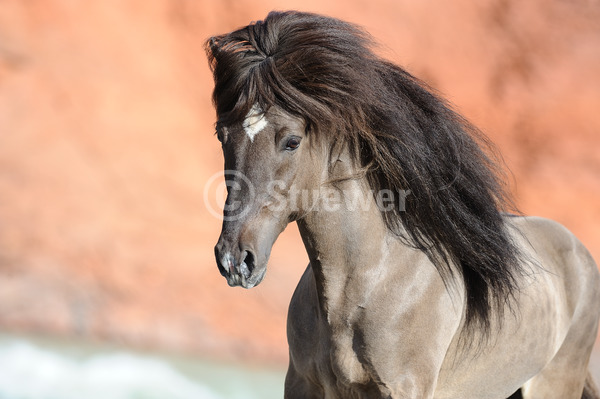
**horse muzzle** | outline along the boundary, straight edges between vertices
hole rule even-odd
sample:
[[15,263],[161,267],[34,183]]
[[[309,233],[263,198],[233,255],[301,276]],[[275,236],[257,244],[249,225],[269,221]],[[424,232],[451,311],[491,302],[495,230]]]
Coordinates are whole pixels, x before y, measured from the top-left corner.
[[256,267],[256,257],[253,251],[248,249],[240,251],[234,251],[225,249],[221,242],[215,248],[215,254],[217,265],[221,274],[225,277],[230,287],[240,286],[247,289],[252,288],[260,283],[263,279],[266,272],[266,267]]

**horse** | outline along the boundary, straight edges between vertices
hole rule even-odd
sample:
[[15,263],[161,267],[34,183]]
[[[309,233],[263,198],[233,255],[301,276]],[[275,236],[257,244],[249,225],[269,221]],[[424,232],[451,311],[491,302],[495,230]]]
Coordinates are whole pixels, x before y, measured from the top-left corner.
[[210,37],[205,46],[214,81],[213,102],[217,113],[216,134],[222,145],[227,192],[222,229],[215,251],[217,267],[230,286],[253,288],[264,278],[272,245],[289,223],[296,221],[310,261],[290,301],[288,319],[289,366],[285,381],[285,398],[425,398],[498,399],[502,398],[585,399],[600,398],[588,371],[589,357],[597,335],[600,312],[600,274],[588,250],[564,226],[544,218],[522,216],[509,197],[500,156],[491,142],[428,86],[402,68],[376,55],[373,40],[361,27],[337,19],[305,12],[270,12],[266,18],[226,34]]

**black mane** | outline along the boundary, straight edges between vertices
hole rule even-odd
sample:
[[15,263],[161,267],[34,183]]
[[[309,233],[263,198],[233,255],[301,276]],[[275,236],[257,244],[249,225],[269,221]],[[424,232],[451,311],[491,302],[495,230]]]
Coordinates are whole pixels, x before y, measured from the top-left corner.
[[464,281],[467,301],[466,327],[480,327],[484,332],[489,330],[492,308],[501,314],[516,287],[515,277],[520,269],[519,254],[508,234],[501,211],[513,208],[503,184],[493,148],[483,135],[417,79],[401,68],[374,55],[370,37],[356,26],[331,18],[301,12],[272,12],[265,19],[225,35],[213,37],[207,41],[207,52],[215,80],[213,98],[220,123],[240,122],[255,102],[264,109],[276,105],[305,120],[313,134],[337,145],[347,145],[354,159],[363,167],[373,189],[410,190],[405,208],[381,213],[389,229],[429,255],[446,281],[458,271]]

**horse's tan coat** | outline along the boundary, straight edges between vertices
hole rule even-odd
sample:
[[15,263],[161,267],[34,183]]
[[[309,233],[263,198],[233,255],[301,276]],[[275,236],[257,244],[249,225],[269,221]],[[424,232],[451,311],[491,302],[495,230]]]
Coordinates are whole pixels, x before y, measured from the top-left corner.
[[[291,359],[286,392],[288,398],[322,397],[327,398],[349,398],[358,397],[497,399],[508,397],[522,385],[525,399],[580,399],[589,357],[596,335],[600,302],[600,280],[596,266],[583,246],[571,233],[557,223],[541,218],[509,217],[506,222],[518,232],[513,235],[527,255],[539,265],[528,267],[514,305],[514,312],[505,311],[501,326],[494,322],[491,336],[479,343],[480,337],[461,336],[464,300],[461,286],[445,287],[436,269],[425,255],[408,247],[390,235],[378,216],[367,211],[352,214],[313,213],[298,222],[311,261],[294,294],[288,315],[288,335]],[[352,181],[347,184],[360,192],[361,182]]]
[[[596,336],[600,311],[600,275],[588,252],[573,235],[557,223],[541,218],[507,217],[506,222],[520,248],[532,262],[520,278],[520,289],[510,307],[505,309],[500,322],[492,321],[491,336],[483,337],[463,331],[465,308],[464,288],[459,277],[446,287],[430,258],[389,233],[375,204],[348,212],[343,209],[322,211],[312,203],[294,211],[310,262],[296,289],[289,308],[288,325],[290,361],[285,390],[285,398],[323,398],[504,399],[521,387],[525,399],[580,399],[587,373],[588,360]],[[226,166],[233,165],[255,183],[256,195],[247,214],[239,220],[225,222],[216,251],[240,257],[240,247],[254,251],[257,260],[251,279],[259,283],[264,273],[271,245],[289,221],[289,210],[270,211],[265,187],[268,181],[279,180],[306,190],[328,187],[333,180],[348,200],[363,196],[368,187],[345,153],[334,154],[305,135],[303,123],[273,107],[264,116],[270,120],[263,133],[250,140],[241,127],[231,127],[225,146]],[[282,152],[282,143],[290,133],[303,138],[303,144],[294,154]],[[234,200],[245,201],[242,191]],[[332,156],[336,157],[333,169],[329,167]],[[294,190],[283,193],[289,197]]]

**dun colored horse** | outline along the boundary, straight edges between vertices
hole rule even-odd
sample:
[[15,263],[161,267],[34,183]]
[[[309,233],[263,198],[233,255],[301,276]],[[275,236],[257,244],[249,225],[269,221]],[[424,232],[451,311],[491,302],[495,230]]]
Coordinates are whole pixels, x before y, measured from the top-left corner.
[[310,262],[291,300],[288,319],[290,361],[285,387],[285,398],[416,398],[503,399],[509,397],[556,399],[599,398],[587,370],[600,316],[600,275],[587,250],[567,229],[548,219],[508,215],[512,203],[507,197],[492,146],[484,136],[408,72],[374,54],[369,36],[356,26],[334,19],[301,12],[272,12],[263,20],[207,41],[207,51],[215,82],[213,98],[217,113],[217,133],[223,149],[228,190],[221,236],[214,250],[219,270],[231,286],[254,287],[263,279],[272,245],[289,222],[297,221]]

